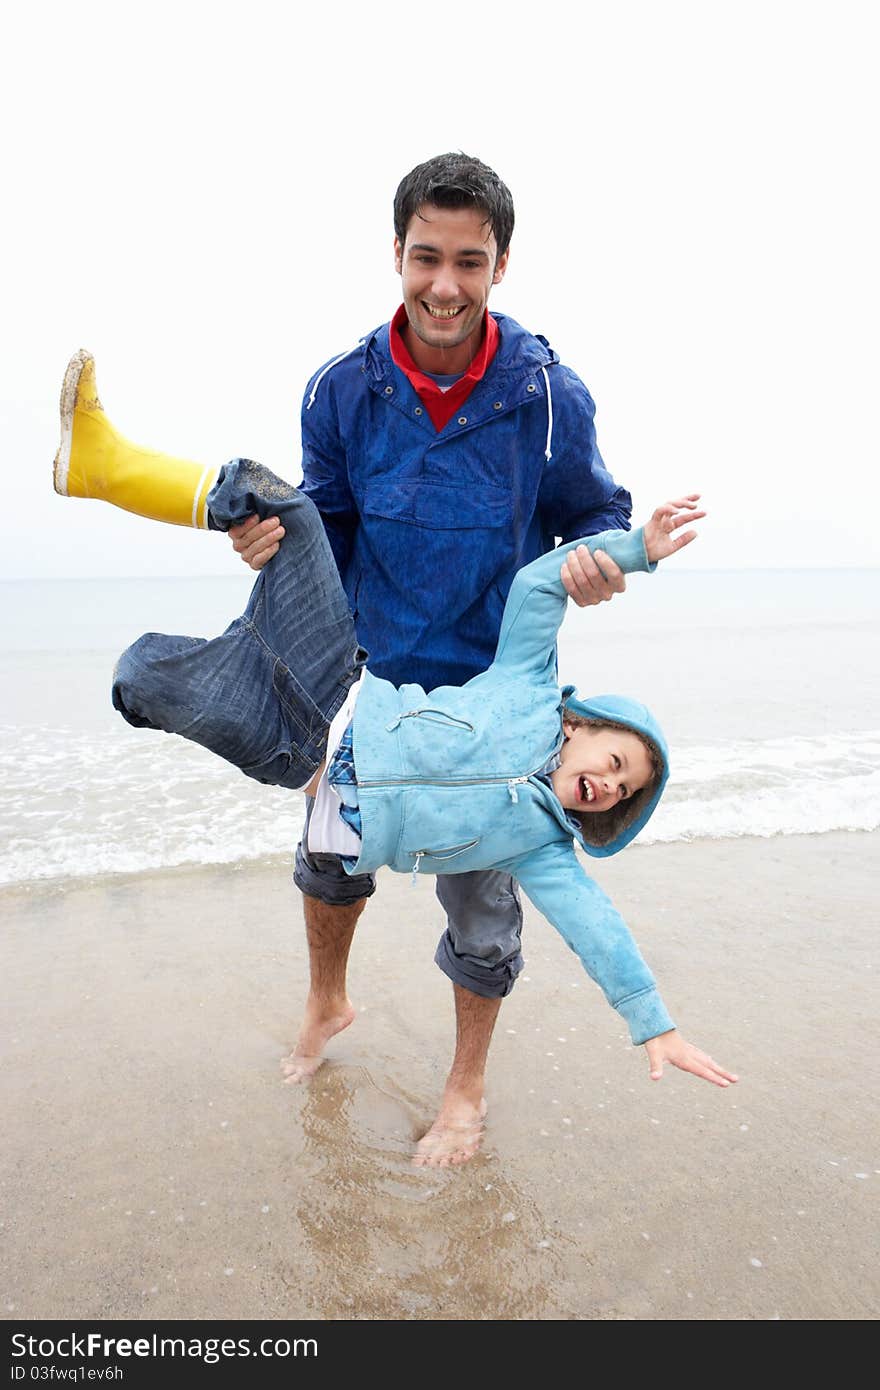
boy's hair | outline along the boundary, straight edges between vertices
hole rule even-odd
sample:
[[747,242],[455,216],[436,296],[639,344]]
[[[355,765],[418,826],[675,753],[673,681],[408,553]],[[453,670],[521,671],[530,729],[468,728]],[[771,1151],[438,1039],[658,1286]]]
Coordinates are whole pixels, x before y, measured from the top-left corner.
[[494,171],[479,160],[460,152],[451,152],[433,157],[408,173],[398,186],[394,200],[394,230],[402,248],[411,219],[424,204],[444,208],[474,207],[485,215],[483,219],[495,236],[498,258],[508,250],[514,226],[514,206],[510,191]]
[[563,720],[572,727],[610,728],[633,734],[641,741],[647,752],[651,763],[652,775],[646,786],[620,802],[607,811],[594,813],[567,811],[569,815],[579,822],[584,840],[595,848],[602,848],[612,842],[638,818],[653,795],[656,786],[663,776],[665,764],[658,748],[648,736],[624,723],[579,715],[563,706]]

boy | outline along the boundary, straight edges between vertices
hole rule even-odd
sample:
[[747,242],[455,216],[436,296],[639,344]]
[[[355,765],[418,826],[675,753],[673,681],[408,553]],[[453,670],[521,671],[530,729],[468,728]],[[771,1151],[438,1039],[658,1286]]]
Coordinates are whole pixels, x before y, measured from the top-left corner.
[[144,516],[225,531],[248,516],[278,516],[285,532],[280,552],[257,579],[245,613],[214,641],[147,633],[122,655],[114,675],[113,702],[130,724],[179,733],[214,750],[254,779],[316,794],[308,848],[345,855],[346,870],[358,874],[387,864],[398,871],[456,873],[491,867],[510,873],[566,940],[648,1053],[652,1077],[660,1078],[664,1059],[724,1087],[737,1078],[680,1038],[624,922],[575,857],[574,841],[593,857],[615,853],[634,838],[658,804],[667,776],[666,742],[648,710],[633,701],[612,695],[586,700],[556,682],[555,637],[567,604],[559,568],[567,552],[584,544],[600,561],[606,553],[626,572],[647,570],[694,539],[695,533],[672,534],[702,516],[695,493],[657,509],[646,526],[635,533],[613,532],[560,547],[520,570],[509,592],[494,662],[462,687],[394,686],[368,672],[321,520],[308,498],[249,460],[237,460],[218,472],[135,447],[116,432],[99,406],[92,358],[81,352],[69,364],[62,394],[62,440],[55,466],[55,488],[64,495],[100,497]]

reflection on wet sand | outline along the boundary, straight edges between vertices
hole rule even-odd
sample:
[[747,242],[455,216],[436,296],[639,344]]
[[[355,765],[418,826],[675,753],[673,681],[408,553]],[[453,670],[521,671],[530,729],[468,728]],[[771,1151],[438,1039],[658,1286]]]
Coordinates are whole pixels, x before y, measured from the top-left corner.
[[314,1273],[311,1316],[322,1318],[539,1318],[547,1315],[548,1291],[556,1282],[557,1262],[546,1239],[539,1211],[509,1179],[499,1177],[490,1149],[462,1169],[417,1169],[411,1162],[414,1142],[424,1128],[423,1102],[386,1079],[380,1088],[366,1068],[327,1063],[303,1095],[298,1117],[305,1142],[295,1178],[296,1212],[303,1240],[283,1274],[286,1282],[304,1296],[302,1253],[307,1248]]

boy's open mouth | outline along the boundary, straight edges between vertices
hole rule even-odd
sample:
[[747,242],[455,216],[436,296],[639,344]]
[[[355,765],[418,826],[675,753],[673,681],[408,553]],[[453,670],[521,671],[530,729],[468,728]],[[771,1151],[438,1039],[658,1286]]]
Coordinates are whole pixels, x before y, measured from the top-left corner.
[[578,799],[589,804],[594,801],[596,797],[595,791],[588,779],[584,775],[578,779]]

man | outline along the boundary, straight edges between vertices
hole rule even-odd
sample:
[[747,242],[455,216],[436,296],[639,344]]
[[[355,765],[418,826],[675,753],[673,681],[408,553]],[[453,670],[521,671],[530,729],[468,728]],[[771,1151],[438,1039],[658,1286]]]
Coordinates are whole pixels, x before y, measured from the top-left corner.
[[[606,471],[595,443],[593,402],[584,386],[547,345],[507,317],[488,314],[489,294],[505,275],[515,214],[510,192],[491,168],[461,153],[428,160],[405,177],[394,196],[394,255],[405,301],[391,321],[321,368],[307,386],[302,412],[303,485],[321,514],[373,672],[398,684],[416,681],[427,690],[464,682],[491,663],[507,591],[518,568],[563,541],[629,525],[631,500]],[[449,922],[434,959],[453,982],[457,1029],[455,1054],[438,1115],[418,1147],[415,1162],[442,1166],[465,1161],[477,1151],[482,1126],[484,1071],[497,1011],[520,971],[522,913],[516,883],[506,875],[484,872],[437,878],[437,894]],[[346,990],[346,966],[356,922],[376,884],[371,876],[348,877],[337,855],[309,852],[309,822],[296,855],[295,883],[302,889],[312,978],[300,1038],[284,1069],[290,1081],[302,1081],[318,1068],[327,1041],[355,1018]],[[580,607],[606,600],[624,588],[623,574],[608,560],[602,573],[585,548],[568,559],[561,572],[566,590]],[[231,532],[236,550],[256,570],[271,559],[282,533],[276,518],[252,519]]]

